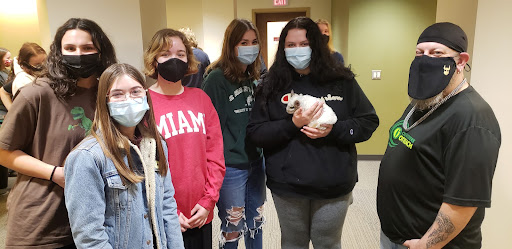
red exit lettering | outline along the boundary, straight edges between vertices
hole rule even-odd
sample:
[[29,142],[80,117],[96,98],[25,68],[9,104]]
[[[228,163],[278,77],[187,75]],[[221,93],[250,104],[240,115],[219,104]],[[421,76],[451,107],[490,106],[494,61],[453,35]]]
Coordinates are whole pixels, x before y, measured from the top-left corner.
[[274,7],[275,6],[284,6],[288,5],[288,0],[273,0]]

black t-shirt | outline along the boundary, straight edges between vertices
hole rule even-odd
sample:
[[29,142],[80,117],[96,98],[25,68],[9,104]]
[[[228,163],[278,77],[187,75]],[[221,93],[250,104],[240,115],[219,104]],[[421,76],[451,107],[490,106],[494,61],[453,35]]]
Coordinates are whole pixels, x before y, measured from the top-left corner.
[[[491,108],[479,94],[470,86],[444,103],[419,125],[407,132],[402,127],[405,117],[411,108],[410,105],[399,120],[391,127],[387,149],[381,163],[380,168],[377,195],[377,208],[383,232],[395,243],[402,243],[406,240],[421,238],[433,223],[443,201],[453,205],[478,207],[477,211],[462,232],[449,243],[444,248],[481,248],[481,234],[480,227],[484,217],[485,208],[491,205],[491,186],[501,140],[501,135],[499,125]],[[409,122],[410,126],[426,112],[415,112]]]

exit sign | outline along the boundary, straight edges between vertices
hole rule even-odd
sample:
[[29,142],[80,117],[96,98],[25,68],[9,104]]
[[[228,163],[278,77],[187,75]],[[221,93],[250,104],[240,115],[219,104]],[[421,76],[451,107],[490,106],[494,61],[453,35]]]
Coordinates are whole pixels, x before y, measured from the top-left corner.
[[288,0],[273,0],[273,5],[276,6],[284,6],[288,5]]

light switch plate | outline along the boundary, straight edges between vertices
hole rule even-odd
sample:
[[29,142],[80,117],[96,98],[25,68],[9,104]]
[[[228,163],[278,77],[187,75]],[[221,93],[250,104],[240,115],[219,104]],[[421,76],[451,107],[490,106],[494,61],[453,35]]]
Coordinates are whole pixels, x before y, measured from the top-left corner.
[[381,70],[372,70],[372,80],[381,80]]

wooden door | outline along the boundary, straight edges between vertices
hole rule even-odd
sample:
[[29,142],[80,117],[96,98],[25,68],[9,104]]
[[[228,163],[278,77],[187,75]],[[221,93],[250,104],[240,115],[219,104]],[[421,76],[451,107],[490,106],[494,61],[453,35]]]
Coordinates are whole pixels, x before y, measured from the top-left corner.
[[309,17],[309,8],[288,8],[290,9],[282,8],[274,9],[253,10],[253,22],[258,29],[260,37],[260,47],[265,64],[269,67],[268,63],[267,46],[267,23],[269,22],[288,21],[296,17],[303,16]]

